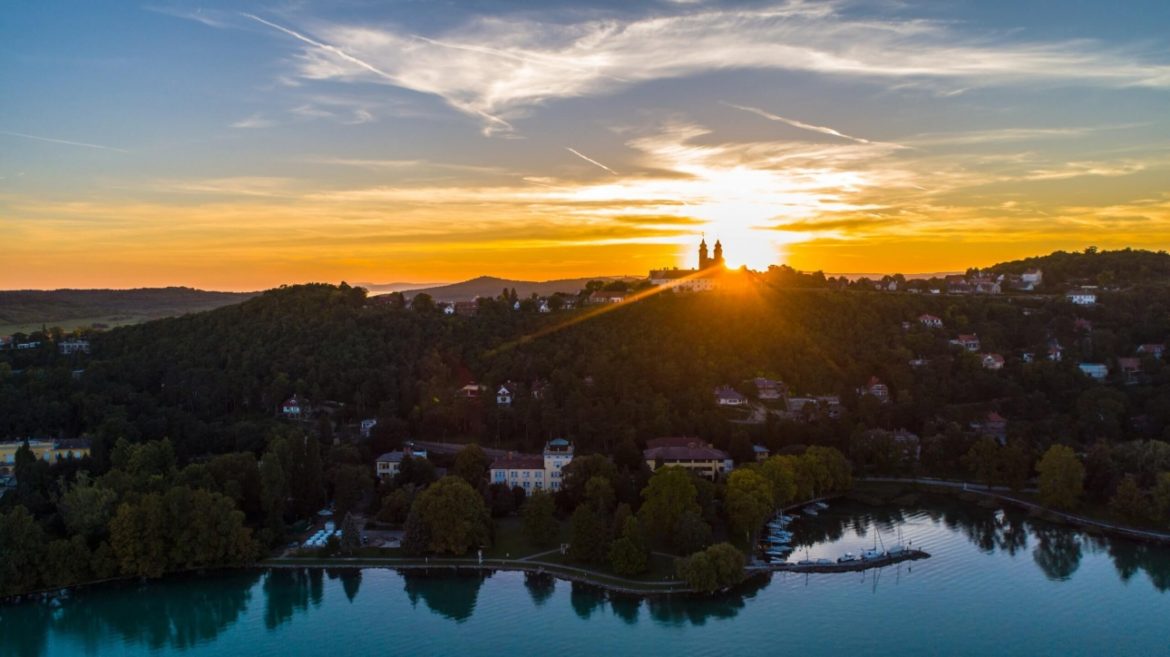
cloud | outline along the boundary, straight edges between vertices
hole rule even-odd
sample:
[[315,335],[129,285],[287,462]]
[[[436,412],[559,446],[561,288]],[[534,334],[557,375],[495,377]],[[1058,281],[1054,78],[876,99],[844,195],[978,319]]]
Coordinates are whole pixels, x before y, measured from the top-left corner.
[[261,113],[256,113],[230,124],[230,128],[241,129],[259,129],[272,127],[279,124],[275,121],[266,117]]
[[[953,24],[838,11],[839,4],[794,2],[756,9],[692,7],[659,8],[662,13],[641,17],[597,18],[595,13],[574,22],[564,22],[561,15],[538,16],[476,17],[436,34],[420,35],[395,26],[358,25],[308,19],[315,37],[250,14],[243,15],[295,39],[303,46],[295,61],[301,79],[382,83],[437,96],[459,111],[482,119],[485,134],[510,133],[512,120],[551,100],[607,94],[637,83],[732,69],[784,70],[869,79],[885,85],[943,79],[961,83],[961,88],[996,85],[1061,84],[1081,86],[1170,88],[1170,65],[1162,61],[1110,49],[1093,40],[1022,42],[999,36],[960,33]],[[802,129],[820,128],[800,123]]]
[[608,172],[613,175],[619,175],[618,173],[609,167],[589,157],[570,147],[565,147],[567,151],[584,160]]
[[119,148],[91,143],[39,136],[23,133],[4,131],[0,131],[0,135],[2,135],[50,143],[110,151],[124,153],[128,153],[129,151]]
[[755,114],[769,120],[780,122],[799,129],[810,131],[837,137],[863,144],[867,144],[871,143],[869,140],[844,134],[832,128],[814,125],[776,115],[758,108],[737,105],[721,101],[721,103],[729,107]]

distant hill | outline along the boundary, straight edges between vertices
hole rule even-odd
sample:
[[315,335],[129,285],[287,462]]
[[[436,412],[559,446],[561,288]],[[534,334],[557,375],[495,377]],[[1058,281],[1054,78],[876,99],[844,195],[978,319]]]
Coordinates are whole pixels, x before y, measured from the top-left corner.
[[609,281],[624,278],[616,276],[596,276],[583,278],[563,279],[539,282],[503,279],[489,276],[483,276],[463,282],[441,286],[410,290],[407,296],[425,293],[440,301],[465,301],[480,297],[496,297],[506,288],[515,288],[517,295],[523,298],[535,293],[542,296],[560,292],[576,294],[590,281],[597,280]]
[[206,291],[183,287],[120,290],[100,289],[90,290],[68,289],[46,291],[36,290],[0,291],[0,335],[38,330],[42,327],[59,327],[65,330],[91,327],[95,324],[111,327],[137,323],[149,320],[203,311],[237,303],[254,297],[257,293],[241,293]]
[[994,272],[1018,274],[1029,269],[1040,268],[1043,273],[1043,285],[1049,289],[1061,289],[1067,285],[1083,284],[1127,287],[1140,284],[1170,284],[1170,256],[1167,252],[1129,249],[1109,251],[1099,251],[1091,247],[1082,252],[1072,252],[1058,251],[1047,255],[996,264],[987,269]]
[[421,283],[403,282],[381,283],[362,282],[354,284],[355,287],[361,287],[365,289],[372,295],[382,294],[394,292],[404,292],[417,289],[437,287],[440,283]]

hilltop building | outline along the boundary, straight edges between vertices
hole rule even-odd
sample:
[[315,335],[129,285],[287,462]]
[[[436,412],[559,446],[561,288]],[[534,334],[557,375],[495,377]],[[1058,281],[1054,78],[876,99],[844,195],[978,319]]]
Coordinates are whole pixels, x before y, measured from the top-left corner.
[[535,490],[560,491],[562,480],[562,469],[573,459],[574,449],[572,443],[563,439],[553,439],[546,444],[542,455],[509,453],[505,456],[494,460],[489,468],[489,479],[492,484],[501,483],[513,488],[519,487],[530,493]]
[[[31,439],[27,441],[33,456],[40,460],[52,463],[60,460],[82,458],[90,454],[91,442],[86,438],[51,440]],[[11,465],[15,463],[16,452],[24,445],[25,441],[21,440],[0,442],[0,465],[4,464]]]
[[698,258],[699,265],[697,269],[664,268],[650,271],[648,277],[653,285],[660,286],[667,286],[676,291],[693,292],[709,291],[718,288],[717,276],[724,269],[725,263],[722,246],[720,240],[715,242],[713,253],[709,253],[705,238],[699,243]]
[[734,463],[730,455],[695,437],[669,437],[647,440],[647,447],[643,452],[643,458],[649,468],[654,471],[661,467],[676,466],[688,469],[703,477],[713,480],[733,469]]

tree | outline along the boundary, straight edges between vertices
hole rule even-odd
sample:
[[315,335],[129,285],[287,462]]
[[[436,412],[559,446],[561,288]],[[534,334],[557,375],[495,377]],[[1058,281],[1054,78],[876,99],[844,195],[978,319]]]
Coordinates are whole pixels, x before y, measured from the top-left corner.
[[627,516],[621,536],[610,545],[609,557],[612,568],[616,574],[627,577],[638,575],[648,570],[649,548],[636,519]]
[[1159,475],[1154,488],[1151,494],[1154,511],[1154,518],[1158,524],[1165,526],[1170,518],[1170,472],[1164,472]]
[[426,293],[418,293],[411,299],[411,308],[418,313],[432,313],[436,310],[436,305],[432,296]]
[[1078,503],[1083,492],[1084,468],[1072,449],[1063,445],[1053,445],[1045,453],[1037,465],[1039,476],[1039,494],[1041,502],[1045,505],[1063,509],[1074,508]]
[[1032,459],[1027,450],[1014,442],[999,450],[999,470],[1002,481],[1014,491],[1018,492],[1024,488],[1031,473]]
[[88,539],[97,538],[104,534],[108,523],[114,512],[118,495],[113,491],[93,484],[86,473],[80,473],[73,484],[69,486],[58,502],[58,509],[69,533]]
[[797,492],[796,473],[796,461],[793,457],[777,455],[769,458],[760,465],[760,473],[771,482],[773,494],[773,505],[777,508],[782,508],[795,501]]
[[1110,501],[1110,508],[1113,513],[1128,522],[1135,523],[1140,523],[1149,519],[1151,515],[1151,502],[1139,486],[1135,477],[1127,474],[1121,481]]
[[368,466],[344,464],[336,467],[330,472],[334,487],[334,516],[343,518],[351,512],[355,510],[366,494],[373,490],[373,478]]
[[452,474],[461,477],[473,487],[477,489],[487,476],[490,463],[485,453],[477,444],[472,443],[462,448],[456,456]]
[[408,485],[396,489],[383,499],[382,507],[377,516],[379,522],[398,524],[405,522],[409,513],[414,500],[416,488],[412,485]]
[[609,532],[606,524],[590,505],[582,504],[573,514],[570,521],[571,530],[570,555],[575,561],[593,564],[603,563],[606,558],[609,546]]
[[697,552],[688,557],[676,559],[676,573],[692,588],[701,592],[712,592],[738,584],[743,579],[745,559],[741,552],[728,543],[722,543],[712,546],[701,552]]
[[344,517],[342,524],[341,532],[340,548],[342,552],[347,555],[353,555],[361,546],[361,536],[357,521],[352,514],[348,513]]
[[672,532],[672,546],[675,554],[689,554],[705,548],[710,544],[712,537],[712,527],[701,515],[692,511],[687,511],[678,517]]
[[604,518],[609,516],[615,502],[615,495],[613,487],[608,479],[600,475],[590,478],[586,484],[585,493],[585,503],[590,505],[596,514]]
[[523,533],[530,543],[537,546],[546,547],[554,544],[559,534],[559,526],[554,515],[555,511],[555,503],[551,494],[542,491],[538,491],[529,496],[522,509],[522,529]]
[[45,541],[43,531],[24,506],[17,505],[6,513],[0,514],[0,555],[0,595],[11,595],[34,589],[38,580],[39,565]]
[[428,551],[441,554],[447,553],[459,556],[474,548],[490,545],[491,525],[490,515],[480,495],[462,478],[449,475],[428,487],[416,498],[412,510],[425,530]]
[[728,481],[726,496],[727,514],[733,530],[744,536],[754,533],[774,511],[773,502],[774,498],[772,486],[769,481],[752,470],[740,468],[733,471]]
[[976,442],[964,456],[962,462],[977,482],[982,483],[988,487],[999,481],[999,467],[1000,463],[999,452],[1000,448],[995,439],[989,436],[983,436]]
[[683,468],[671,466],[660,468],[655,472],[642,492],[643,504],[638,513],[639,523],[645,528],[652,543],[674,545],[674,529],[680,517],[686,513],[700,514],[700,509],[696,500],[697,490],[691,479],[693,475]]

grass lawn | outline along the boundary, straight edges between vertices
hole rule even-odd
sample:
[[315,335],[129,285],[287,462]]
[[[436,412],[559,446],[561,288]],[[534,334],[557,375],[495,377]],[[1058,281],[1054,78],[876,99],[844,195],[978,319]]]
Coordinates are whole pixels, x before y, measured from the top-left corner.
[[558,548],[560,543],[567,543],[569,539],[569,523],[561,523],[559,540],[552,546],[536,546],[531,544],[524,535],[522,529],[522,519],[518,517],[508,517],[495,520],[495,539],[492,547],[484,552],[484,556],[490,558],[520,558]]

